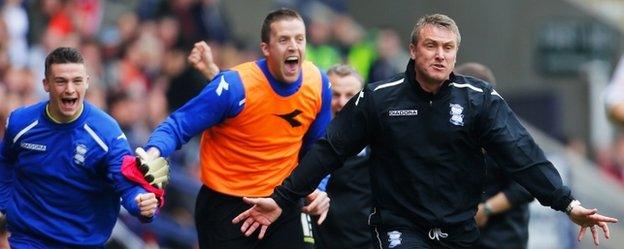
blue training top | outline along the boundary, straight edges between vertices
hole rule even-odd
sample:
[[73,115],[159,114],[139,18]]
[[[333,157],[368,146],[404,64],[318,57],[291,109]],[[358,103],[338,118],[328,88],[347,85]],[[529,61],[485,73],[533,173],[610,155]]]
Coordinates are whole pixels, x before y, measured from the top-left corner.
[[139,208],[134,200],[135,196],[146,191],[142,188],[126,180],[120,171],[123,156],[132,154],[127,139],[114,119],[89,103],[85,102],[83,111],[79,118],[69,123],[59,124],[52,121],[48,116],[45,110],[48,100],[31,106],[20,108],[12,112],[7,122],[7,129],[0,147],[0,211],[6,213],[12,244],[28,244],[29,248],[36,245],[48,248],[101,248],[110,236],[120,209],[120,202],[132,215],[139,216]]

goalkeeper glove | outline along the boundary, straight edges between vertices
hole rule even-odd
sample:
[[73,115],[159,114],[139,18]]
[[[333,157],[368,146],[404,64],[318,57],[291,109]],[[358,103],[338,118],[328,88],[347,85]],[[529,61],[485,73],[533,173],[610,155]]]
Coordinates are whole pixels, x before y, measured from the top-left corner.
[[162,157],[156,157],[152,156],[146,152],[143,148],[139,147],[135,150],[138,165],[140,170],[143,174],[146,181],[151,185],[157,188],[164,189],[167,184],[169,180],[169,165],[166,159]]

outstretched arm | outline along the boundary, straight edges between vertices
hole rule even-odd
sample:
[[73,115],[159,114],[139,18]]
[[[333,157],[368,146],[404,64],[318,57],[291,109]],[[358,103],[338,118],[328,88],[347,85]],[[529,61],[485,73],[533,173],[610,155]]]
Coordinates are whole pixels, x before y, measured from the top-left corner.
[[[290,205],[295,205],[299,199],[312,193],[318,184],[325,176],[341,166],[345,159],[358,153],[368,144],[370,125],[369,111],[372,105],[363,92],[358,98],[354,97],[329,125],[326,136],[315,144],[288,178],[279,186],[275,190],[271,198],[245,198],[244,200],[254,206],[233,219],[233,223],[244,222],[240,230],[247,236],[251,235],[257,228],[261,228],[259,239],[264,236],[264,232],[269,225],[274,222],[281,213],[281,208]],[[367,92],[368,99],[373,97]]]
[[566,212],[573,222],[581,226],[579,238],[583,235],[587,227],[591,227],[595,245],[599,243],[598,234],[594,226],[598,225],[604,230],[605,237],[609,237],[607,223],[616,223],[616,219],[597,214],[595,209],[590,210],[583,207],[573,197],[570,189],[562,183],[562,179],[552,163],[547,160],[543,152],[528,133],[499,94],[490,89],[491,93],[485,95],[486,108],[482,114],[481,139],[485,143],[484,147],[502,168],[510,173],[514,180],[521,185],[543,204],[556,210]]

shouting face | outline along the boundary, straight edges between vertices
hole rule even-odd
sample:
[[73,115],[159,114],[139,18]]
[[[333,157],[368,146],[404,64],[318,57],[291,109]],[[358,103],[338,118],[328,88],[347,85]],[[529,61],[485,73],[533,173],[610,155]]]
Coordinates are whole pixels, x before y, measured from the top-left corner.
[[88,87],[88,78],[84,64],[74,63],[64,63],[62,64],[52,64],[49,73],[43,81],[45,91],[49,93],[49,110],[54,119],[61,122],[67,122],[76,118],[82,109],[85,94]]
[[267,61],[270,73],[279,81],[286,83],[292,83],[297,80],[301,72],[301,66],[305,58],[306,36],[304,23],[300,19],[294,18],[290,18],[273,22],[270,26],[271,27],[269,43],[261,42],[261,50]]

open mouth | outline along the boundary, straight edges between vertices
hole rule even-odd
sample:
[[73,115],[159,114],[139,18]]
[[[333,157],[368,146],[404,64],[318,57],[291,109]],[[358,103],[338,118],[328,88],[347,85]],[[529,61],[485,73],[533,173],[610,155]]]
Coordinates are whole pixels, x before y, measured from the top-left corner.
[[72,97],[65,97],[61,99],[61,102],[64,109],[69,109],[73,108],[76,104],[78,100],[78,98],[76,97],[70,98]]
[[285,59],[284,63],[286,67],[289,72],[295,72],[297,71],[300,59],[296,56],[290,56]]
[[433,67],[434,69],[438,70],[442,70],[446,67],[444,65],[440,64],[434,64]]

